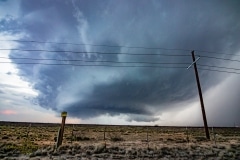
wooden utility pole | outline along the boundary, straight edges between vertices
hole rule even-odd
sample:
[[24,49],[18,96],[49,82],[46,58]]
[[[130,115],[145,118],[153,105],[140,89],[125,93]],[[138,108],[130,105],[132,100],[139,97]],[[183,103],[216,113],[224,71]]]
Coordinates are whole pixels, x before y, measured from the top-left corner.
[[210,139],[210,137],[208,127],[207,120],[205,111],[203,99],[201,88],[200,82],[198,74],[197,65],[196,66],[194,51],[192,51],[192,58],[194,65],[193,63],[194,67],[195,73],[197,84],[199,95],[201,106],[202,113],[203,119],[205,130],[206,138],[209,139]]

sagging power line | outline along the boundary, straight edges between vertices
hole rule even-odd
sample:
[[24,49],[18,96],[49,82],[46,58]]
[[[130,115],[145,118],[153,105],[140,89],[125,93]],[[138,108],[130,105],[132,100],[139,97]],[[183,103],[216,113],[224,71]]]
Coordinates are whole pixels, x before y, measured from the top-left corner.
[[208,67],[215,68],[225,69],[232,70],[240,70],[239,68],[232,68],[219,66],[209,65],[198,64],[198,66]]
[[67,53],[84,54],[101,54],[118,55],[131,55],[135,56],[134,55],[138,56],[139,55],[143,55],[148,56],[148,55],[165,56],[182,56],[189,57],[189,55],[185,54],[170,54],[154,53],[129,53],[113,52],[99,52],[95,51],[91,52],[81,51],[62,50],[51,50],[35,49],[19,49],[16,48],[12,49],[0,49],[0,50],[4,51],[8,50],[15,51],[32,52],[42,52],[63,53]]
[[229,71],[225,71],[213,69],[197,68],[200,70],[210,71],[224,73],[229,73],[236,74],[240,75],[240,73],[238,72]]
[[208,51],[200,50],[195,50],[196,52],[201,53],[209,53],[217,55],[222,55],[235,56],[240,56],[240,55],[236,54],[225,53],[221,52]]
[[[58,59],[48,58],[44,59],[42,58],[16,57],[10,57],[12,58],[4,57],[0,57],[0,59],[15,60],[22,60],[25,62],[0,62],[0,64],[7,63],[12,63],[22,65],[26,64],[27,65],[33,65],[37,64],[42,65],[48,65],[67,66],[90,66],[109,67],[138,67],[157,68],[186,68],[181,66],[180,65],[185,65],[190,63],[185,62],[181,63],[173,62],[156,62],[136,61],[122,61],[104,60],[106,61],[98,60],[93,60],[73,59]],[[200,70],[211,71],[219,72],[223,73],[227,73],[240,74],[239,72],[229,71],[229,70],[233,70],[237,71],[240,70],[239,68],[231,68],[227,67],[210,65],[199,64],[197,65],[204,67],[208,67],[206,68],[199,68]],[[50,61],[65,62],[67,63],[52,63],[32,62],[27,62],[24,60],[37,61]],[[71,64],[67,62],[78,62],[95,63],[104,63],[104,64]],[[112,65],[113,64],[147,64],[145,65],[122,65],[118,66],[116,65]],[[227,69],[227,70],[222,70],[210,69],[212,68]],[[170,65],[179,65],[174,67],[168,66]],[[105,64],[106,63],[111,63],[111,65]]]
[[157,47],[152,47],[136,46],[130,46],[118,45],[114,45],[98,44],[93,44],[79,43],[75,43],[61,42],[57,42],[43,41],[27,40],[0,40],[1,41],[11,41],[27,43],[39,43],[54,44],[71,45],[88,46],[95,46],[106,47],[110,47],[117,48],[115,47],[127,48],[140,49],[161,50],[170,50],[174,51],[172,50],[181,51],[192,51],[189,49],[171,48]]
[[[130,53],[124,52],[126,53],[116,52],[100,52],[96,51],[90,52],[79,51],[63,50],[53,50],[35,49],[22,49],[15,48],[11,49],[0,49],[0,50],[4,51],[9,50],[14,51],[31,52],[41,52],[58,53],[66,53],[83,54],[99,54],[116,55],[122,55],[139,56],[165,56],[169,57],[173,56],[178,57],[189,57],[189,55],[187,54],[173,54],[155,53]],[[198,55],[199,57],[206,58],[222,60],[227,61],[236,62],[240,62],[240,60],[234,59],[225,58],[212,56],[207,56],[201,55],[203,56]]]
[[155,66],[139,65],[115,65],[99,64],[90,65],[82,64],[69,64],[53,63],[44,63],[38,62],[36,63],[32,62],[34,63],[28,62],[30,63],[26,62],[0,62],[0,64],[9,63],[24,65],[24,64],[27,65],[38,65],[36,64],[44,65],[61,66],[92,66],[113,67],[119,67],[119,68],[123,67],[127,67],[131,68],[138,67],[155,68],[165,68],[184,69],[187,67],[173,66],[161,66],[153,65]]
[[[43,65],[60,66],[76,66],[95,67],[93,66],[100,67],[106,67],[127,68],[138,68],[136,67],[145,68],[154,68],[171,69],[186,69],[186,67],[178,66],[163,66],[162,65],[171,64],[178,64],[176,63],[157,63],[162,66],[155,65],[118,65],[100,64],[76,64],[58,63],[51,63],[33,62],[0,62],[0,64],[4,64],[9,63],[21,65]],[[212,71],[216,72],[225,73],[240,74],[239,72],[227,71],[205,68],[198,68],[199,70]],[[201,66],[208,66],[206,65],[198,65]],[[186,64],[184,63],[179,63],[182,64]],[[99,62],[101,61],[96,61]],[[67,61],[69,61],[68,59]],[[87,62],[86,60],[85,62]],[[113,63],[112,61],[111,63]],[[124,61],[123,63],[125,63]],[[137,61],[136,63],[138,63]]]
[[[159,62],[155,62],[133,61],[128,61],[124,62],[108,60],[102,61],[95,60],[69,59],[47,59],[23,57],[12,57],[9,59],[22,60],[27,60],[50,61],[73,62],[104,63],[129,64],[147,64],[145,65],[127,65],[129,66],[124,65],[118,66],[114,65],[102,64],[97,64],[98,66],[109,67],[152,67],[150,68],[158,67],[169,68],[169,66],[155,66],[158,65],[185,65],[190,63],[182,63],[165,62],[163,63]],[[56,50],[34,49],[21,49],[17,48],[9,49],[4,49],[2,48],[1,50],[21,51],[26,52],[43,52],[66,53],[87,54],[100,54],[115,55],[119,55],[123,54],[124,55],[139,56],[143,55],[144,56],[161,56],[178,57],[182,57],[180,56],[187,57],[191,55],[186,54],[179,54],[151,53],[134,53],[102,52],[87,52],[66,50]],[[200,64],[198,66],[207,67],[209,68],[198,68],[201,70],[212,71],[225,73],[229,73],[240,74],[237,72],[233,72],[240,70],[240,69],[236,68],[230,68],[221,66],[217,66]],[[96,64],[92,65],[80,64],[71,64],[51,63],[33,62],[14,62],[17,64],[31,64],[52,65],[59,65],[63,66],[65,65],[86,66],[96,66]],[[240,60],[224,58],[220,57],[208,56],[203,56],[203,55],[199,57],[206,58],[215,59],[228,61],[235,62],[240,62]],[[54,42],[29,41],[12,40],[15,41],[23,42],[44,43],[55,43]],[[177,50],[182,50],[182,49],[178,49],[158,48],[152,48],[152,49],[156,49]],[[71,44],[73,43],[67,43],[57,42],[56,43],[57,44]],[[214,68],[225,69],[227,70],[221,70],[211,69]],[[75,43],[73,44],[79,45],[85,45],[83,44],[79,44]],[[207,52],[211,53],[208,51],[199,51],[202,52]],[[8,62],[0,62],[1,63],[10,63]],[[6,58],[7,60],[7,57],[0,57],[2,58]],[[146,48],[144,47],[137,47],[140,48]],[[189,51],[187,50],[183,49],[184,51]],[[174,68],[175,68],[179,66],[174,66]],[[124,47],[129,47],[127,46],[121,46]],[[228,71],[230,70],[235,70],[233,71]],[[5,40],[0,40],[0,41],[4,41]],[[102,45],[105,46],[109,46],[107,45]],[[136,47],[132,47],[130,48],[134,48]],[[115,47],[117,46],[112,46]]]
[[[116,45],[98,44],[92,44],[80,43],[62,42],[57,42],[45,41],[27,40],[17,40],[11,39],[13,40],[0,40],[0,42],[3,41],[13,41],[23,43],[35,43],[50,44],[69,45],[86,46],[104,47],[109,47],[114,48],[119,47],[124,48],[135,49],[139,49],[156,50],[160,50],[177,51],[184,51],[189,52],[193,50],[191,49],[178,48],[174,48],[156,47],[152,47],[138,46],[134,46]],[[232,56],[240,56],[240,55],[236,54],[233,54],[221,52],[212,51],[202,50],[197,50],[195,49],[196,52],[203,53],[220,54]]]
[[225,58],[218,57],[210,56],[202,56],[200,57],[206,58],[215,59],[227,61],[238,62],[240,62],[240,60],[233,59]]
[[170,64],[174,64],[185,65],[190,64],[186,62],[185,63],[181,63],[165,62],[154,62],[138,61],[123,61],[103,60],[105,61],[101,60],[102,61],[96,60],[91,60],[75,59],[57,59],[49,58],[45,59],[41,58],[32,58],[26,57],[22,58],[18,57],[10,57],[12,58],[4,57],[0,57],[0,59],[7,59],[11,60],[9,59],[20,60],[31,60],[36,61],[34,60],[41,61],[52,61],[69,62],[89,62],[106,63],[121,63],[119,64],[124,63],[122,64],[127,63],[134,64],[138,63],[141,64],[149,64],[153,65],[158,64],[166,64],[166,65]]

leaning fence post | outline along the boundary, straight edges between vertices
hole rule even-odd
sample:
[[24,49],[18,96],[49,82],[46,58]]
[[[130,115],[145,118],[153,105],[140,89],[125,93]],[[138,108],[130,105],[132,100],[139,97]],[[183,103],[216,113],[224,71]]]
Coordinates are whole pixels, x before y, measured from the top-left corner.
[[189,138],[188,127],[186,127],[187,140],[187,143],[189,143]]
[[149,130],[147,126],[147,140],[148,150],[149,148],[149,137],[148,139],[149,136],[149,132],[148,134]]
[[72,132],[71,139],[71,143],[72,145],[72,141],[74,140],[74,125],[73,123]]
[[61,113],[62,121],[61,128],[60,128],[57,140],[57,149],[62,143],[64,130],[66,117],[67,117],[67,112],[63,112]]
[[105,135],[106,129],[106,125],[104,128],[104,142],[106,140]]
[[214,139],[215,144],[216,146],[216,136],[214,132],[214,127],[212,127],[212,131]]

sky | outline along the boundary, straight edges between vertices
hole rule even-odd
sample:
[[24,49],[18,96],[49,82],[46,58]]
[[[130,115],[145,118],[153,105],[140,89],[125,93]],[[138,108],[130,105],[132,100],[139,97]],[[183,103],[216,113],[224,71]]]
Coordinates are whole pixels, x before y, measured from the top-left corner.
[[51,0],[32,1],[28,0],[0,0],[0,121],[40,122],[57,123],[61,122],[60,112],[68,111],[67,123],[126,125],[193,126],[203,126],[202,116],[196,80],[193,67],[186,69],[192,62],[191,51],[194,50],[196,57],[200,57],[197,64],[207,118],[209,126],[229,126],[240,125],[240,102],[239,98],[240,92],[239,80],[240,76],[240,13],[239,9],[240,1],[236,0],[227,1],[223,0],[202,1],[188,0],[175,1],[171,0],[89,0]]

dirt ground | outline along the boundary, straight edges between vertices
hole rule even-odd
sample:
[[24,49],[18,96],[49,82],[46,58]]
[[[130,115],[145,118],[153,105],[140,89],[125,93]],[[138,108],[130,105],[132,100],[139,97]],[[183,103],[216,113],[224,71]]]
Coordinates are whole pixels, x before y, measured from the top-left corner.
[[240,159],[240,128],[225,128],[219,127],[209,128],[211,139],[207,140],[205,137],[205,132],[203,127],[174,127],[152,126],[122,126],[86,125],[77,125],[67,124],[65,128],[62,146],[56,148],[56,140],[60,124],[26,123],[0,122],[0,159]]

